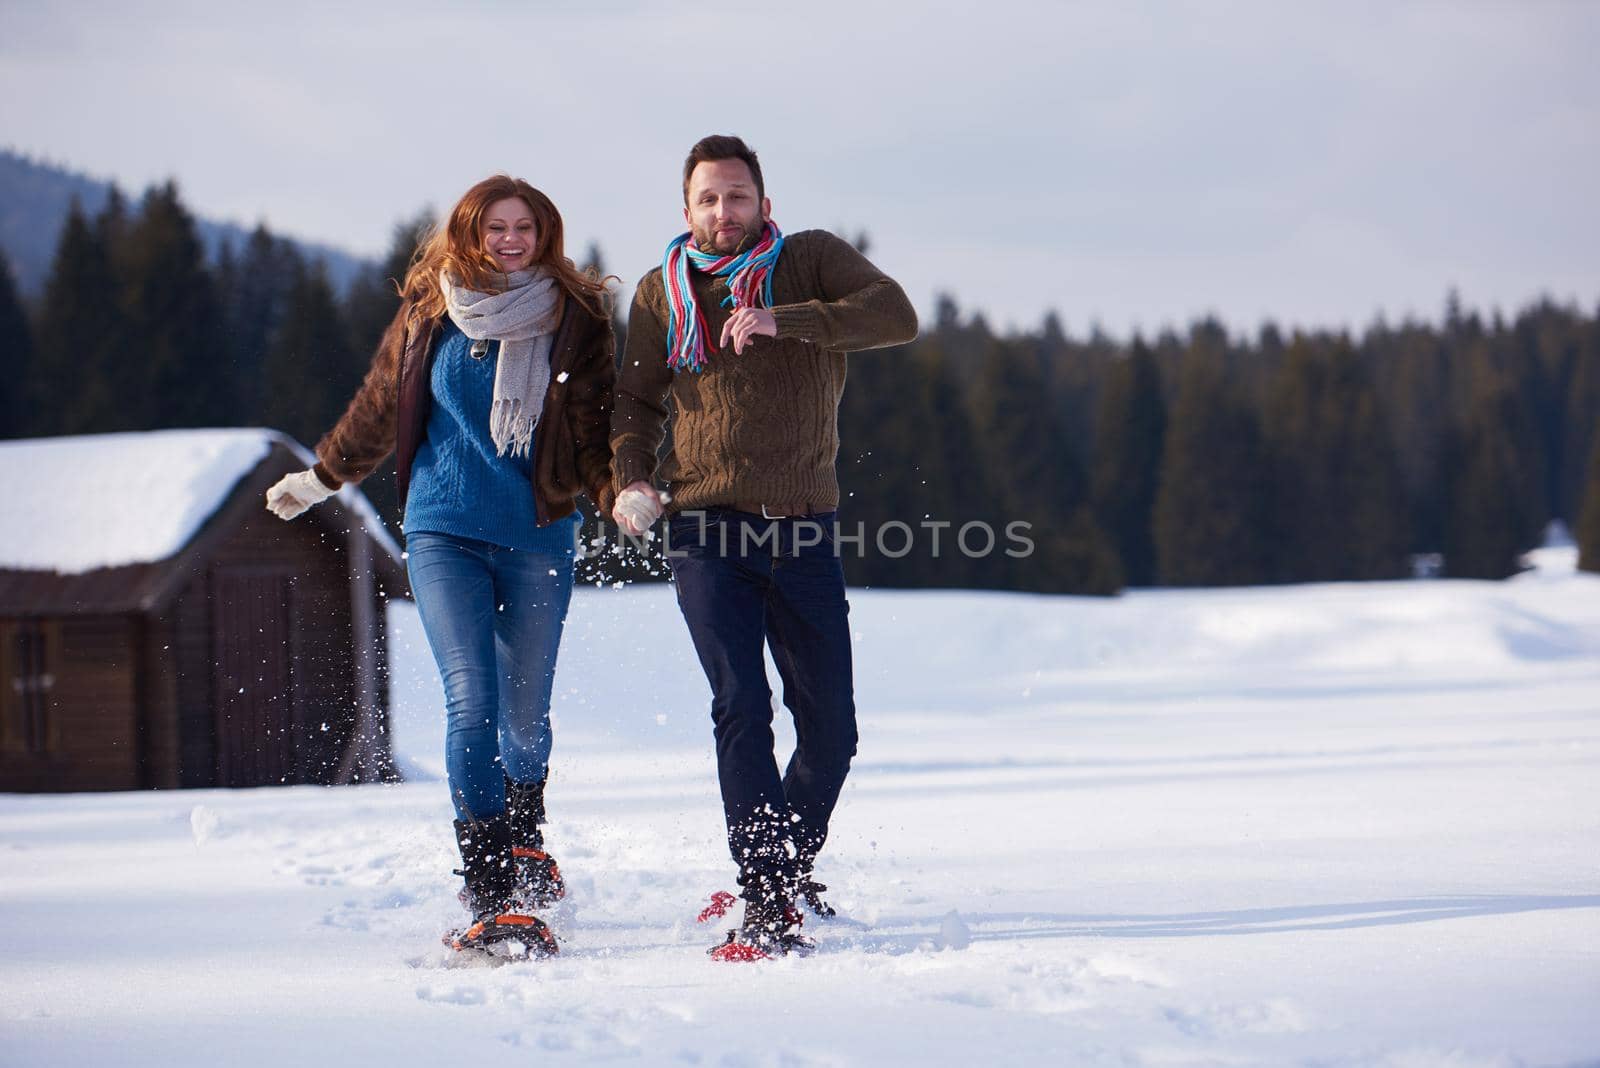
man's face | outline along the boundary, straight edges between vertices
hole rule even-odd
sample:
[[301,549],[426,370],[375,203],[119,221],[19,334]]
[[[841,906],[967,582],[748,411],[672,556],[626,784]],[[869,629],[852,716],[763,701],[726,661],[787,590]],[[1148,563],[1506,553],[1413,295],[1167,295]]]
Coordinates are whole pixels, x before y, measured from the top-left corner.
[[702,161],[691,172],[684,215],[695,244],[700,250],[725,255],[735,254],[757,241],[771,212],[770,199],[758,197],[755,183],[749,168],[741,159]]

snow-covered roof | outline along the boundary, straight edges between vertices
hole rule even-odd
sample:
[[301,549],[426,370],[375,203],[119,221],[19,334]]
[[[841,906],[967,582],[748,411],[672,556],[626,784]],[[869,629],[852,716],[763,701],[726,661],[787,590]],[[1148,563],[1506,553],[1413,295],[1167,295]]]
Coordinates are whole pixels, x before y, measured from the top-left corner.
[[[101,568],[161,561],[179,552],[236,487],[279,443],[292,450],[309,466],[315,460],[308,450],[276,431],[256,428],[231,428],[137,432],[0,442],[0,568],[77,574]],[[340,491],[340,502],[360,516],[366,529],[396,558],[400,552],[368,501],[348,486]]]

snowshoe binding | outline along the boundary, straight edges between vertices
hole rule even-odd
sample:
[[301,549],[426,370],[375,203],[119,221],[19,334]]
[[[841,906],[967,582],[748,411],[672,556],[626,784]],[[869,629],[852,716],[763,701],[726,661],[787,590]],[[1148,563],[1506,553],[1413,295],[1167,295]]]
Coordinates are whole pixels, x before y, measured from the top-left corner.
[[514,846],[513,853],[516,881],[514,896],[523,908],[533,910],[550,908],[566,896],[566,888],[558,865],[554,858],[542,849]]
[[566,888],[558,865],[546,850],[542,827],[547,821],[544,795],[546,780],[533,783],[517,783],[507,775],[505,781],[507,805],[506,820],[510,828],[515,871],[515,899],[524,909],[533,910],[548,908],[565,897]]
[[[816,949],[815,943],[798,932],[803,918],[778,880],[757,877],[746,880],[746,906],[741,926],[728,932],[725,940],[706,951],[712,960],[722,962],[747,962],[785,956],[807,956]],[[720,904],[724,913],[732,895],[719,894],[713,896],[713,908]],[[708,908],[701,916],[706,919],[712,910]]]
[[827,886],[817,882],[808,875],[802,877],[799,888],[798,900],[814,915],[823,919],[831,918],[837,915],[836,911],[821,895],[828,890]]
[[815,951],[816,944],[795,930],[774,935],[766,932],[754,932],[741,928],[728,931],[725,941],[709,949],[707,953],[712,960],[720,962],[749,962],[791,955],[801,957],[808,956]]
[[464,866],[458,873],[465,877],[462,899],[474,919],[467,928],[446,934],[444,943],[459,952],[476,951],[507,959],[531,959],[557,955],[560,946],[545,922],[522,911],[516,898],[516,871],[510,828],[504,816],[483,820],[456,821],[455,828]]
[[697,923],[705,923],[712,919],[724,917],[728,910],[737,902],[737,898],[732,894],[726,891],[717,891],[711,895],[709,904],[698,914]]
[[493,957],[508,960],[526,960],[550,957],[559,954],[559,946],[553,934],[545,923],[536,917],[517,913],[502,913],[477,920],[465,929],[451,932],[444,937],[444,943],[459,952],[475,951]]

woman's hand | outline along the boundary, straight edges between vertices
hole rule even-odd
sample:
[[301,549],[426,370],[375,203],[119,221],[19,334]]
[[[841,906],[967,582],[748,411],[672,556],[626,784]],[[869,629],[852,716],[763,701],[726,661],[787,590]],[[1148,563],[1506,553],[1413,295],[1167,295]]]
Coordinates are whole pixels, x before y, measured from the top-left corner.
[[284,476],[268,490],[266,496],[266,507],[284,520],[292,520],[312,506],[330,497],[337,491],[324,485],[313,470],[309,469]]
[[626,534],[636,537],[643,535],[663,513],[662,498],[648,481],[640,480],[630,484],[618,495],[611,513],[619,528]]

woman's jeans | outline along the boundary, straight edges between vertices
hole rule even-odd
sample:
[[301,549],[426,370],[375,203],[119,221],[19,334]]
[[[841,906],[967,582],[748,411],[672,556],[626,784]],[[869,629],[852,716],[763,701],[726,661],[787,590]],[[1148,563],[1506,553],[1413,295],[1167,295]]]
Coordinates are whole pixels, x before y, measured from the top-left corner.
[[446,701],[446,764],[452,800],[459,820],[476,820],[500,816],[506,809],[505,776],[519,783],[542,783],[547,775],[552,742],[549,712],[558,648],[571,597],[577,525],[558,520],[573,531],[558,547],[542,552],[515,550],[448,534],[420,531],[407,536],[407,564],[415,602],[443,682]]

